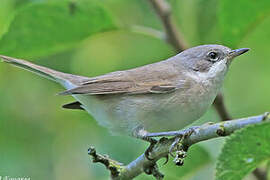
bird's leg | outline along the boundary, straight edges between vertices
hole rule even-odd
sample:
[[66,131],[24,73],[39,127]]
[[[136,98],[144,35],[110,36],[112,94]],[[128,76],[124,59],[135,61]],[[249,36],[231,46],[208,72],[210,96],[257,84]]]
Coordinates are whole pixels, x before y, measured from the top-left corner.
[[[182,166],[184,164],[184,160],[187,155],[188,145],[187,147],[184,143],[185,138],[189,137],[194,131],[195,131],[196,127],[190,127],[192,128],[188,128],[185,132],[184,130],[183,134],[179,134],[179,135],[175,137],[175,140],[171,146],[169,150],[169,154],[174,157],[174,163],[178,166]],[[175,150],[176,151],[175,156],[171,153]]]
[[176,150],[183,149],[188,149],[180,146],[183,146],[183,141],[193,133],[197,127],[191,127],[183,131],[177,135],[175,136],[175,140],[172,145],[171,145],[169,153],[170,152],[171,154],[174,150],[175,148]]
[[156,138],[145,136],[149,133],[142,128],[136,128],[138,129],[134,130],[133,135],[135,137],[142,140],[146,141],[150,143],[150,145],[147,149],[144,154],[145,154],[145,157],[149,160],[154,160],[149,157],[152,150],[155,145],[158,141],[155,139]]
[[[194,127],[187,128],[186,130],[178,131],[161,132],[155,133],[148,133],[145,135],[143,136],[147,137],[151,137],[170,136],[175,136],[175,139],[171,146],[169,150],[169,154],[175,158],[174,160],[175,164],[179,166],[183,165],[184,159],[185,158],[187,153],[188,147],[183,143],[185,139],[191,135],[198,127],[194,126]],[[176,155],[173,155],[172,152],[173,152],[176,151]]]
[[144,136],[151,137],[158,137],[173,136],[180,136],[180,137],[186,134],[190,134],[191,136],[192,132],[193,132],[198,128],[200,127],[198,126],[193,126],[191,127],[190,127],[184,130],[176,131],[160,132],[152,133],[148,133]]

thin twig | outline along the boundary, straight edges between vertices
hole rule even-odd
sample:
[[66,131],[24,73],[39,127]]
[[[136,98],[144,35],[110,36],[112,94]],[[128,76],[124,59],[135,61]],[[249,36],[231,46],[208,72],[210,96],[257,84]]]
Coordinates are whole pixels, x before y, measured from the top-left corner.
[[267,180],[267,172],[263,170],[259,169],[261,168],[257,168],[253,171],[253,175],[259,180]]
[[129,27],[129,31],[132,32],[141,34],[157,38],[158,39],[160,39],[166,41],[166,37],[165,33],[156,29],[154,29],[150,27],[141,26],[137,25],[136,25]]
[[219,115],[222,121],[224,121],[231,120],[232,118],[228,112],[224,102],[224,98],[222,94],[220,92],[215,99],[213,104]]
[[116,177],[118,177],[122,169],[122,164],[116,161],[109,158],[110,157],[106,155],[102,155],[97,153],[95,148],[94,147],[90,147],[88,150],[88,154],[93,157],[93,163],[100,163],[104,165],[110,172],[111,174],[111,178],[114,179]]
[[171,14],[171,8],[169,4],[166,1],[162,0],[149,0],[160,19],[166,32],[167,41],[176,49],[176,51],[180,52],[188,48],[188,46],[186,42],[183,37],[182,33],[178,30],[175,24],[172,19]]

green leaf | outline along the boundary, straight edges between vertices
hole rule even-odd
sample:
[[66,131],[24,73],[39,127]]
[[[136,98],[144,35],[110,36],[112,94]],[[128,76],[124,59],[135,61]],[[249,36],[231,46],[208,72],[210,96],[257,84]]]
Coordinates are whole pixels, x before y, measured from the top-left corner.
[[216,180],[236,180],[243,179],[243,177],[255,169],[259,165],[264,161],[270,159],[270,123],[263,123],[265,124],[260,124],[248,127],[243,129],[236,132],[227,139],[222,151],[221,155],[220,155],[218,160],[217,167]]
[[36,57],[50,55],[74,47],[83,40],[89,36],[96,33],[114,29],[116,28],[112,19],[105,9],[99,4],[94,1],[66,2],[61,0],[61,2],[47,3],[35,3],[25,6],[20,10],[19,10],[10,26],[9,30],[0,41],[0,53],[6,55],[24,57]]
[[238,43],[257,27],[257,25],[263,21],[270,13],[270,0],[262,0],[258,1],[250,0],[226,0],[224,1],[219,1],[220,5],[220,9],[218,13],[219,19],[219,28],[221,32],[222,39],[225,44],[233,47],[237,46]]

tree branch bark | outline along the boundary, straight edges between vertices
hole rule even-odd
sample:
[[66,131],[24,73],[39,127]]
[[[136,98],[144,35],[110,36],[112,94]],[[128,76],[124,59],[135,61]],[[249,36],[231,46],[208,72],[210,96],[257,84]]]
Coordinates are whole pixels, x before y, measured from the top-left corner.
[[232,118],[227,109],[225,105],[224,99],[224,95],[223,97],[222,93],[219,93],[215,99],[213,105],[215,108],[218,114],[222,121],[224,121],[231,120]]
[[[125,166],[117,164],[118,165],[114,166],[113,172],[118,172],[111,175],[113,180],[121,180],[132,179],[144,172],[148,174],[155,175],[156,179],[162,179],[163,175],[159,171],[156,162],[160,159],[169,155],[170,148],[175,141],[176,136],[171,138],[161,138],[157,144],[154,147],[150,155],[152,160],[147,159],[144,154],[143,154],[129,164]],[[182,143],[184,147],[189,147],[194,144],[207,140],[220,137],[227,136],[231,134],[236,130],[240,129],[248,125],[257,124],[270,119],[269,112],[261,115],[228,121],[212,124],[206,124],[201,126],[195,127],[195,128],[191,135],[184,138]],[[173,136],[185,133],[190,128],[179,131],[172,131],[170,135]],[[108,160],[96,161],[99,162],[107,162],[104,164],[115,164],[116,161],[112,160],[108,156]],[[107,156],[101,156],[103,158]],[[108,163],[108,161],[111,162],[113,163]]]
[[188,46],[186,42],[183,37],[182,33],[180,31],[173,22],[171,15],[171,8],[169,4],[166,1],[162,0],[149,0],[149,1],[152,5],[156,13],[159,17],[162,23],[166,33],[166,38],[168,42],[169,43],[174,47],[177,52],[180,52],[188,48]]
[[253,171],[253,175],[259,180],[267,180],[267,172],[264,170],[257,168]]

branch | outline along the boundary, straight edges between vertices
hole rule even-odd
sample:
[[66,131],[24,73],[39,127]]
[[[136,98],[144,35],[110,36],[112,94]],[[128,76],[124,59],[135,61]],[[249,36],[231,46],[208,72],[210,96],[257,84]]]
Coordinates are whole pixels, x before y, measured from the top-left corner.
[[166,37],[165,33],[156,29],[150,28],[152,27],[147,27],[138,25],[134,25],[129,27],[129,31],[132,32],[141,34],[146,35],[152,37],[154,37],[161,40],[166,41]]
[[110,172],[111,174],[111,178],[114,179],[114,178],[119,176],[120,172],[121,172],[122,164],[114,160],[110,159],[108,155],[101,155],[97,153],[94,147],[90,147],[88,150],[88,154],[93,157],[93,163],[100,163],[104,165]]
[[259,180],[267,180],[267,171],[259,169],[260,168],[256,168],[253,172],[253,175]]
[[[183,134],[191,129],[189,128],[179,131],[171,131],[170,135],[176,137],[168,138],[161,138],[155,146],[151,152],[150,156],[152,160],[147,159],[144,154],[143,154],[133,161],[127,165],[123,166],[118,164],[115,171],[117,173],[111,176],[113,180],[123,180],[130,179],[134,178],[142,173],[152,174],[158,179],[162,179],[163,175],[159,171],[156,162],[160,159],[169,155],[170,149],[178,135]],[[270,119],[269,112],[261,115],[228,121],[212,124],[206,124],[201,126],[195,127],[191,135],[184,138],[182,143],[183,147],[189,147],[194,144],[207,140],[220,137],[227,136],[231,134],[236,130],[240,129],[248,125],[257,124]],[[109,158],[108,161],[116,162],[110,159]],[[162,136],[162,133],[159,134]]]
[[222,94],[220,92],[215,99],[213,104],[221,119],[223,121],[231,120],[232,118],[228,112],[224,102],[224,98]]
[[176,49],[176,51],[180,52],[188,48],[188,46],[185,40],[184,39],[182,34],[177,28],[171,17],[171,8],[169,4],[166,1],[162,0],[149,0],[160,19],[166,32],[166,38],[169,43]]

